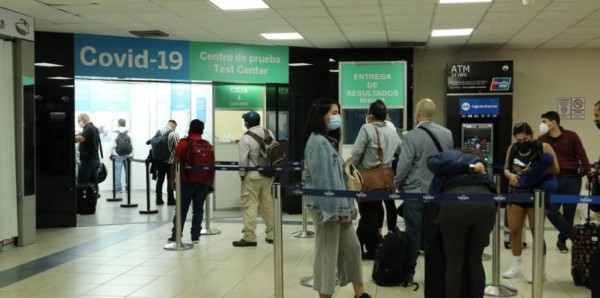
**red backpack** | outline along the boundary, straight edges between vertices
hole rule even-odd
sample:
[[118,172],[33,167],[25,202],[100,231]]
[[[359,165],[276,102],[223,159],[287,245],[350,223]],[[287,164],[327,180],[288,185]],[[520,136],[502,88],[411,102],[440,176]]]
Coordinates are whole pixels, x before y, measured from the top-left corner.
[[[215,161],[215,155],[213,147],[207,140],[195,140],[188,137],[184,139],[189,143],[185,154],[182,158],[182,163],[183,163],[181,179],[188,182],[195,183],[213,184],[215,173],[214,169]],[[210,170],[202,170],[192,169],[192,167],[211,167]]]

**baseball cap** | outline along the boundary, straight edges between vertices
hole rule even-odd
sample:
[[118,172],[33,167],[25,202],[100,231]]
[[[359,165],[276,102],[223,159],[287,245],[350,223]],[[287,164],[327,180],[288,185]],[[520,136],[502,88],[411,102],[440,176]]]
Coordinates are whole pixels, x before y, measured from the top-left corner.
[[253,111],[249,111],[249,112],[243,114],[242,117],[246,122],[253,122],[260,121],[260,116],[257,112]]

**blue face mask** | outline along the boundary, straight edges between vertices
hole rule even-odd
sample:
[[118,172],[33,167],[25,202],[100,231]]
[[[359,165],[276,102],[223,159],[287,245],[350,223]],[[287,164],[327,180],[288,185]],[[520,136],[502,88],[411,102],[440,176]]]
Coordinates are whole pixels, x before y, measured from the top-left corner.
[[327,125],[327,128],[331,131],[336,130],[340,128],[342,123],[342,120],[340,115],[333,115],[332,117],[331,115],[330,121]]

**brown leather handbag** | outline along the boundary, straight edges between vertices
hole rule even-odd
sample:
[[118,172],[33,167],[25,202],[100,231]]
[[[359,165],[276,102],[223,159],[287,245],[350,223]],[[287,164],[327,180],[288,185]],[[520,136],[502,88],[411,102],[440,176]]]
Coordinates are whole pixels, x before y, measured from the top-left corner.
[[[385,191],[391,193],[395,193],[394,176],[394,170],[390,167],[382,167],[381,165],[383,162],[383,150],[380,143],[380,138],[378,129],[375,125],[376,134],[377,138],[377,152],[378,158],[380,162],[380,166],[376,168],[371,169],[360,172],[362,179],[362,191]],[[362,199],[357,202],[363,202],[372,201],[366,199],[362,200]]]

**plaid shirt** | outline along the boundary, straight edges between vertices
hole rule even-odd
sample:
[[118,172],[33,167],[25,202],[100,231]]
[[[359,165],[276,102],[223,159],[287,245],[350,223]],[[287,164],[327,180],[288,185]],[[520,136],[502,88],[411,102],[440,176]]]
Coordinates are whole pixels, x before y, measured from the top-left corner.
[[173,164],[174,158],[174,153],[176,148],[179,141],[179,136],[177,132],[176,131],[172,131],[169,127],[164,127],[157,131],[157,134],[163,135],[168,133],[171,132],[168,137],[168,147],[170,154],[168,161],[169,164]]

